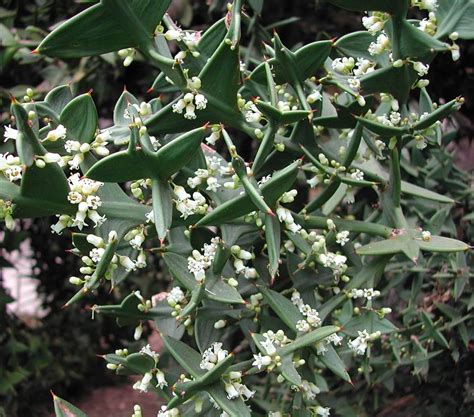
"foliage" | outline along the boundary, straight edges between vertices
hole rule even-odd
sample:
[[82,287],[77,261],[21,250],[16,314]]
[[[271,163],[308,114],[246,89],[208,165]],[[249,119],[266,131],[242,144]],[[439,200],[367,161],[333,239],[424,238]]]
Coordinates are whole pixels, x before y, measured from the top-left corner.
[[[11,112],[16,128],[7,127],[5,136],[15,141],[17,156],[3,155],[1,185],[2,215],[8,227],[14,227],[15,219],[58,215],[53,232],[72,231],[73,253],[82,259],[81,274],[69,280],[80,288],[65,306],[92,299],[99,290],[110,287],[115,293],[129,276],[135,276],[157,255],[169,284],[169,291],[155,296],[134,291],[117,304],[94,305],[93,314],[116,317],[118,326],[132,326],[135,340],[140,340],[145,323],[153,322],[160,332],[169,358],[175,362],[167,366],[148,345],[133,354],[124,348],[104,356],[108,368],[121,375],[140,375],[134,389],[154,392],[166,403],[157,416],[329,415],[329,406],[342,416],[369,414],[378,407],[362,396],[342,399],[336,394],[351,382],[361,394],[375,384],[393,392],[400,371],[409,367],[418,378],[427,377],[431,360],[447,349],[457,361],[472,341],[472,295],[469,284],[469,245],[459,238],[451,211],[456,199],[464,199],[463,223],[470,224],[470,186],[452,164],[452,157],[443,148],[454,136],[443,121],[460,108],[464,100],[460,97],[445,103],[433,103],[427,88],[429,65],[439,53],[459,59],[458,38],[473,38],[474,2],[386,0],[330,0],[337,6],[360,12],[371,10],[361,21],[367,30],[288,49],[275,31],[271,36],[259,20],[262,2],[249,1],[244,14],[240,0],[228,6],[228,14],[202,33],[182,30],[165,14],[170,2],[100,0],[53,30],[40,44],[34,53],[66,60],[113,53],[128,67],[139,56],[160,70],[150,91],[162,95],[144,103],[125,90],[115,104],[112,127],[99,130],[97,109],[91,92],[74,97],[68,85],[57,87],[40,100],[33,91],[12,99]],[[84,415],[68,402],[54,396],[56,415]],[[413,7],[430,13],[422,20],[410,19]],[[247,47],[241,44],[242,26],[252,37]],[[142,415],[137,404],[133,417]]]

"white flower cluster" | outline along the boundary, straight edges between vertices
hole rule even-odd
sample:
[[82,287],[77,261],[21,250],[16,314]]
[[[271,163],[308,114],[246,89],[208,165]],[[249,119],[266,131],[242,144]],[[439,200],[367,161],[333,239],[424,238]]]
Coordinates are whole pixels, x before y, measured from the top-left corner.
[[196,47],[201,37],[201,32],[185,31],[180,28],[176,26],[171,29],[165,32],[164,37],[165,35],[166,40],[170,41],[174,40],[178,42],[183,43],[189,50],[182,50],[176,54],[174,58],[176,63],[181,64],[186,57],[189,51],[194,57],[198,57],[200,54]]
[[206,107],[208,102],[205,96],[197,91],[201,88],[201,81],[198,77],[194,77],[188,81],[188,87],[192,90],[187,93],[180,99],[172,105],[173,112],[180,114],[184,112],[184,117],[187,119],[196,119],[197,115],[195,114],[195,110],[204,110]]
[[368,301],[371,301],[372,299],[380,296],[380,291],[376,290],[372,288],[368,288],[364,289],[352,289],[350,295],[351,297],[356,299],[359,298],[364,298]]
[[249,101],[245,104],[244,108],[245,112],[245,118],[248,123],[257,123],[261,121],[263,116],[262,114],[253,102]]
[[364,16],[362,19],[362,24],[370,34],[375,35],[384,29],[385,24],[389,19],[389,15],[385,13],[381,12],[374,12],[368,16]]
[[337,333],[334,333],[323,340],[317,343],[316,346],[317,354],[320,355],[325,355],[325,354],[328,350],[326,346],[332,343],[334,346],[338,346],[342,344],[343,337],[338,335]]
[[223,166],[220,159],[215,156],[206,156],[206,161],[207,169],[199,169],[195,171],[195,177],[189,177],[187,181],[188,186],[194,189],[202,185],[206,185],[206,190],[209,191],[216,192],[221,186],[218,182],[217,176],[231,175],[233,171],[229,166]]
[[188,257],[188,269],[194,276],[197,281],[202,282],[205,278],[205,270],[211,266],[214,259],[218,244],[220,240],[219,237],[211,238],[211,242],[203,245],[202,252],[195,250],[192,251],[192,256]]
[[235,270],[236,274],[243,274],[245,278],[250,279],[257,278],[258,274],[255,268],[248,266],[244,263],[255,258],[254,254],[241,248],[241,247],[237,245],[233,245],[231,248],[231,252],[234,259],[233,265]]
[[208,206],[207,202],[205,198],[201,193],[197,191],[193,192],[192,196],[181,186],[175,184],[173,191],[175,197],[174,202],[177,210],[181,213],[181,217],[185,219],[189,216],[196,214],[204,214],[208,211]]
[[22,165],[19,157],[6,153],[4,154],[0,154],[0,172],[11,182],[18,181],[16,180],[21,180],[23,171]]
[[64,145],[65,150],[69,153],[73,155],[72,157],[67,157],[70,168],[75,170],[79,169],[80,164],[83,162],[86,153],[92,151],[100,156],[106,156],[110,153],[106,146],[107,141],[110,137],[110,133],[108,131],[104,131],[104,132],[97,135],[92,143],[82,143],[78,141],[71,140],[67,140]]
[[347,262],[347,257],[338,253],[335,253],[328,251],[327,252],[319,255],[319,259],[322,264],[326,267],[331,269],[336,277],[340,276],[345,273],[347,269],[346,260]]
[[181,288],[177,286],[171,289],[167,295],[166,299],[169,306],[174,308],[175,307],[179,304],[185,301],[185,295]]
[[377,339],[381,336],[381,332],[377,331],[370,334],[368,332],[365,328],[364,330],[358,332],[358,337],[348,342],[349,348],[353,350],[356,354],[360,355],[364,355],[368,346],[369,342],[373,341]]
[[202,359],[200,363],[200,368],[204,370],[210,370],[214,368],[217,364],[225,359],[228,355],[228,351],[222,348],[222,343],[218,342],[214,342],[211,346],[204,351],[202,355]]
[[96,228],[105,222],[106,217],[99,214],[97,210],[102,204],[101,198],[96,195],[98,190],[103,184],[103,183],[80,177],[78,172],[68,178],[70,190],[68,197],[68,201],[72,204],[77,205],[77,211],[74,218],[68,215],[60,215],[58,222],[50,227],[55,233],[60,234],[66,227],[76,227],[80,230],[87,225],[86,220],[88,218],[94,222]]
[[246,385],[242,384],[242,373],[238,371],[231,371],[228,377],[228,381],[225,381],[225,390],[227,394],[227,398],[230,400],[235,399],[241,397],[244,401],[248,401],[255,393],[255,391],[251,391]]
[[317,387],[314,383],[307,380],[303,379],[299,388],[303,393],[304,398],[309,401],[313,401],[316,397],[316,395],[320,394],[321,391],[319,387]]
[[126,67],[130,66],[134,59],[136,52],[134,48],[126,48],[118,51],[118,53],[119,57],[123,59],[123,66]]
[[294,219],[290,211],[287,209],[281,206],[280,206],[276,209],[276,213],[278,217],[279,221],[285,224],[286,229],[293,233],[299,233],[301,229],[301,225],[297,224]]
[[319,316],[319,313],[308,304],[305,304],[301,297],[300,293],[296,290],[294,290],[291,297],[291,301],[299,310],[302,315],[307,318],[303,320],[299,320],[296,324],[296,329],[300,332],[304,333],[308,332],[314,328],[321,326],[322,322]]
[[419,27],[418,28],[425,33],[431,36],[435,36],[437,29],[437,20],[436,16],[434,12],[430,12],[428,18],[426,18],[422,19],[419,23]]
[[396,111],[392,111],[389,115],[385,114],[376,117],[377,122],[382,124],[385,126],[391,127],[398,126],[402,120],[401,118],[401,114],[400,113]]
[[376,42],[372,42],[369,46],[368,51],[371,55],[379,55],[385,52],[385,51],[389,51],[391,50],[391,46],[390,41],[388,37],[385,33],[382,33],[377,37]]

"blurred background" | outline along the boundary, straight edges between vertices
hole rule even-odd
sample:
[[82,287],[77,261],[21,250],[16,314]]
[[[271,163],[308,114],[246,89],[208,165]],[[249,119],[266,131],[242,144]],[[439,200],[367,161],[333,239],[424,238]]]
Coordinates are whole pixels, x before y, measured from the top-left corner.
[[[93,321],[85,303],[62,310],[64,304],[75,291],[67,281],[78,269],[76,258],[66,252],[71,245],[69,238],[50,234],[53,218],[21,222],[14,232],[8,232],[0,224],[0,417],[51,416],[50,390],[61,396],[72,400],[92,417],[121,417],[130,415],[135,402],[144,403],[144,416],[156,415],[158,407],[154,398],[134,393],[128,385],[116,385],[121,381],[106,371],[103,361],[97,355],[131,343],[130,329],[119,329],[111,319],[97,316]],[[100,114],[101,126],[107,126],[117,99],[125,87],[142,101],[153,97],[146,94],[157,74],[155,69],[138,58],[126,69],[116,54],[72,60],[66,62],[34,55],[30,52],[55,25],[84,9],[91,2],[76,0],[0,0],[0,120],[3,126],[9,123],[9,94],[23,96],[29,86],[40,96],[60,84],[71,83],[77,95],[93,89],[93,96]],[[378,417],[427,415],[454,416],[473,416],[474,359],[471,346],[455,359],[448,353],[439,354],[430,364],[433,371],[417,378],[411,377],[410,369],[401,370],[393,388],[371,386],[379,399],[368,407]],[[332,38],[362,28],[360,15],[329,6],[320,1],[302,0],[284,1],[262,0],[251,2],[262,4],[261,25],[270,31],[275,27],[286,45],[293,46],[319,39]],[[471,120],[474,113],[472,98],[474,61],[473,44],[461,43],[461,60],[447,65],[441,57],[432,64],[429,90],[435,100],[447,101],[459,95],[466,97],[466,103],[453,121],[458,128],[447,149],[461,175],[465,173],[466,186],[472,196],[472,170],[474,166],[473,125]],[[169,13],[183,28],[204,29],[224,14],[226,1],[218,0],[174,0]],[[159,279],[160,271],[152,266],[137,277],[131,276],[119,293],[98,295],[97,304],[112,304],[133,289],[139,288],[148,293],[160,292],[163,286]],[[461,219],[472,208],[471,201],[464,201],[453,210],[458,210],[457,218]],[[458,223],[457,227],[464,229],[464,241],[472,241],[471,225]],[[8,151],[10,144],[2,143],[3,137],[0,141],[0,153]],[[436,412],[425,415],[434,403]],[[243,44],[249,43],[244,33]]]

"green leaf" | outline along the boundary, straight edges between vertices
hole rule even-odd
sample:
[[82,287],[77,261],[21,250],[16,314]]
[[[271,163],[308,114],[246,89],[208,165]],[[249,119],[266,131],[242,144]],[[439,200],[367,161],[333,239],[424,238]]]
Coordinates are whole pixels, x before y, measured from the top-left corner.
[[436,38],[443,38],[454,32],[458,32],[461,39],[474,39],[474,35],[472,29],[474,25],[474,0],[438,0],[439,7],[436,12],[436,16],[438,25],[438,29],[436,33]]
[[460,103],[460,99],[455,99],[439,107],[421,120],[413,124],[413,129],[418,130],[422,130],[427,128],[431,126],[438,121],[441,120],[457,110]]
[[[196,223],[196,226],[219,225],[243,216],[257,209],[257,208],[248,195],[241,195],[220,205]],[[297,174],[300,161],[298,160],[282,170],[275,173],[272,178],[261,186],[262,195],[269,206],[272,207],[280,196],[289,189],[294,182]]]
[[[332,41],[317,41],[309,44],[299,49],[294,53],[285,48],[295,62],[294,69],[297,78],[301,83],[311,76],[316,74],[317,70],[322,67],[328,56],[333,45]],[[267,61],[272,68],[275,76],[275,81],[278,85],[290,81],[289,68],[285,66],[281,59],[273,58]],[[249,76],[250,80],[260,83],[266,83],[265,68],[265,63],[260,63]]]
[[401,192],[407,194],[442,203],[450,204],[454,204],[456,202],[449,197],[439,194],[435,192],[413,184],[401,180]]
[[173,205],[172,196],[172,191],[169,183],[166,181],[156,179],[152,181],[152,190],[153,212],[155,225],[158,237],[162,243],[163,242],[172,224]]
[[289,383],[293,385],[300,386],[302,381],[300,376],[293,363],[292,356],[290,353],[289,355],[285,355],[281,357],[281,366],[278,368],[282,375]]
[[422,239],[419,242],[419,246],[423,251],[434,252],[459,252],[466,251],[470,249],[469,245],[461,241],[449,238],[438,236],[431,236],[431,238],[426,241]]
[[204,374],[205,374],[205,371],[199,367],[201,360],[201,355],[193,349],[186,344],[180,341],[166,335],[162,335],[162,339],[164,344],[166,348],[180,366],[187,372],[191,374],[194,378],[198,378]]
[[347,368],[345,364],[339,356],[334,347],[330,343],[324,347],[326,347],[326,352],[321,355],[317,355],[317,358],[329,369],[336,375],[345,381],[351,383],[351,379],[347,371]]
[[279,349],[280,355],[286,355],[287,353],[291,353],[302,348],[309,347],[322,340],[334,333],[341,331],[341,328],[337,326],[324,326],[298,337],[292,342]]
[[449,45],[448,45],[425,33],[407,21],[406,19],[393,19],[393,25],[398,25],[400,52],[400,56],[403,60],[404,58],[417,59],[423,59],[430,58],[433,54],[434,51],[444,51],[449,50]]
[[278,271],[280,260],[281,232],[281,228],[280,223],[277,217],[265,213],[265,235],[268,253],[269,261],[268,269],[273,280]]
[[75,98],[66,105],[62,111],[60,116],[60,120],[67,130],[67,136],[69,139],[78,141],[82,143],[90,143],[94,138],[98,125],[98,114],[93,100],[90,94],[84,94]]
[[[144,146],[139,149],[134,148],[132,140],[128,150],[115,153],[106,157],[95,164],[87,171],[86,176],[89,178],[105,182],[122,182],[147,178],[167,180],[184,166],[190,162],[199,148],[205,133],[209,129],[205,126],[188,132],[178,137],[159,149],[157,153],[147,150]],[[132,128],[132,135],[137,134],[136,128]]]
[[[102,3],[90,7],[62,24],[52,32],[43,40],[38,48],[39,52],[44,55],[61,58],[76,58],[86,56],[98,55],[131,47],[137,46],[128,32],[123,30],[119,23],[110,17],[110,13]],[[172,0],[164,0],[157,3],[155,0],[129,0],[130,5],[144,29],[151,36]]]
[[387,126],[372,120],[366,119],[362,117],[356,117],[356,118],[360,124],[369,130],[381,136],[386,138],[396,136],[400,136],[409,132],[406,128],[391,126]]
[[130,122],[130,119],[125,117],[125,112],[129,106],[134,104],[139,105],[139,101],[135,97],[125,89],[124,90],[115,105],[114,110],[113,116],[114,124],[122,126],[128,126]]
[[73,99],[73,96],[69,85],[62,85],[55,88],[48,92],[46,96],[44,101],[50,106],[52,110],[54,110],[57,115],[60,115],[65,106]]
[[365,314],[352,318],[348,323],[344,324],[343,332],[352,337],[355,337],[359,334],[356,332],[366,329],[370,335],[373,332],[379,331],[383,334],[391,333],[397,330],[397,327],[392,324],[387,318],[381,319],[374,311],[369,311]]
[[53,394],[54,407],[55,411],[55,417],[87,417],[87,415],[77,408],[70,403],[60,398]]
[[207,388],[207,392],[211,395],[214,400],[219,406],[220,408],[232,417],[251,417],[251,414],[246,404],[241,397],[236,398],[232,400],[228,400],[226,392],[219,382],[211,387]]
[[290,300],[282,295],[278,292],[268,289],[263,286],[258,286],[259,290],[262,294],[265,300],[271,308],[277,315],[291,330],[295,331],[296,323],[304,318],[296,306],[292,304]]

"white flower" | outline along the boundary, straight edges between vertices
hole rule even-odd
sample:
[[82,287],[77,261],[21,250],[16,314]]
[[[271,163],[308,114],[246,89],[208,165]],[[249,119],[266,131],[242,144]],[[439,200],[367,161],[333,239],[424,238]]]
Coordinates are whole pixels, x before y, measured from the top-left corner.
[[218,342],[215,342],[207,349],[203,352],[202,356],[202,360],[200,364],[200,368],[206,370],[210,370],[218,363],[225,359],[228,355],[228,351],[223,349],[222,348],[222,343]]
[[370,341],[370,336],[366,329],[362,330],[364,331],[358,331],[358,337],[348,342],[348,345],[356,354],[361,355],[365,354],[368,344],[369,339]]
[[166,386],[168,386],[168,384],[165,378],[165,377],[164,373],[160,370],[157,370],[155,374],[157,381],[156,387],[158,387],[162,389]]
[[296,324],[296,329],[300,332],[301,332],[305,333],[310,331],[311,327],[307,321],[305,320],[298,320]]
[[220,184],[218,184],[217,178],[213,177],[209,177],[206,182],[207,182],[207,186],[206,190],[215,192],[218,190],[216,189],[220,187]]
[[225,390],[227,394],[227,399],[231,400],[236,398],[239,397],[239,393],[235,387],[234,384],[230,383],[226,383],[225,386]]
[[350,57],[344,57],[342,58],[336,58],[332,63],[332,67],[334,71],[338,73],[343,75],[347,75],[351,73],[355,65],[355,61],[354,58]]
[[208,102],[205,96],[201,94],[196,94],[194,98],[195,105],[198,110],[201,110],[206,108]]
[[421,77],[427,74],[428,74],[429,69],[429,65],[427,63],[426,65],[421,62],[417,61],[419,62],[413,62],[413,67],[414,69],[418,74]]
[[185,297],[184,292],[180,289],[182,288],[175,286],[177,287],[172,288],[170,292],[168,293],[167,298],[168,303],[173,306],[183,301],[184,301]]
[[375,290],[372,288],[366,288],[368,289],[364,289],[364,296],[367,300],[371,301],[373,297],[374,298],[380,296],[380,291],[376,290]]
[[20,132],[18,130],[11,128],[10,124],[9,126],[4,126],[5,131],[4,133],[4,137],[6,140],[13,139],[11,140],[15,140],[17,139]]
[[330,415],[330,408],[326,407],[318,406],[316,409],[316,413],[322,417],[329,417]]
[[302,380],[301,387],[304,393],[304,395],[306,399],[311,401],[315,399],[317,395],[321,392],[319,388],[313,383],[309,381],[305,380]]
[[354,75],[357,76],[361,76],[370,72],[374,71],[376,64],[376,63],[364,58],[357,58],[357,62],[353,71]]
[[377,55],[381,54],[387,50],[390,49],[390,41],[388,37],[385,33],[381,33],[377,38],[376,42],[372,42],[368,48],[368,52],[372,55]]
[[142,392],[147,392],[148,390],[149,385],[153,377],[152,372],[148,372],[143,376],[142,380],[138,381],[133,385],[133,389]]
[[383,13],[378,12],[374,12],[371,16],[364,16],[362,19],[362,23],[364,27],[368,30],[368,32],[374,35],[382,30],[383,30],[385,23],[387,19]]
[[349,231],[342,231],[336,234],[336,242],[342,246],[344,246],[349,240]]
[[172,105],[172,108],[173,112],[180,114],[182,114],[184,109],[185,109],[187,104],[183,99],[179,99],[177,102]]
[[431,11],[433,12],[437,10],[438,6],[438,1],[436,0],[412,0],[412,3],[411,1],[413,7],[417,7],[421,10],[426,10]]
[[262,342],[261,343],[262,347],[264,348],[267,354],[268,355],[272,356],[276,353],[276,349],[272,341],[268,338],[267,338]]
[[423,231],[421,232],[422,236],[422,240],[425,241],[430,241],[432,236],[430,232],[428,231]]
[[186,105],[184,117],[191,120],[194,119],[198,118],[197,117],[195,113],[195,108],[194,104],[190,103]]
[[184,35],[184,31],[179,28],[175,28],[177,29],[171,29],[167,31],[164,35],[167,41],[174,40],[180,41],[182,40]]
[[151,357],[152,357],[155,362],[155,364],[158,362],[159,358],[159,354],[153,350],[151,348],[150,344],[146,344],[140,351],[140,353],[145,354]]
[[359,90],[361,86],[361,83],[359,79],[354,77],[355,78],[350,78],[347,80],[350,87],[354,90]]
[[252,366],[256,366],[259,370],[271,364],[272,360],[273,359],[269,356],[262,356],[261,353],[259,353],[253,355],[254,359],[254,361],[252,364]]
[[48,132],[47,137],[46,135],[46,140],[51,141],[53,142],[66,137],[67,130],[64,126],[60,124],[54,129]]
[[309,95],[307,96],[306,101],[310,104],[312,104],[316,102],[316,101],[320,101],[323,98],[321,94],[318,90],[313,90],[313,92]]

